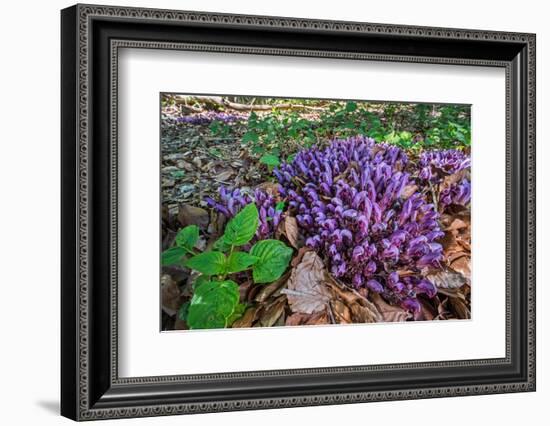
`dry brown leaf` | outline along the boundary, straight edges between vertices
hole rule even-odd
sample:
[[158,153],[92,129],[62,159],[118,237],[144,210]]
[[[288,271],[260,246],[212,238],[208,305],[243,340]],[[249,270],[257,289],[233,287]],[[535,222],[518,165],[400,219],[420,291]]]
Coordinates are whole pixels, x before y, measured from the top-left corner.
[[466,302],[460,298],[456,298],[450,297],[449,301],[458,319],[470,319],[470,311],[467,306]]
[[177,330],[188,330],[189,328],[186,322],[180,319],[178,315],[176,315],[176,318],[174,324],[174,329]]
[[280,195],[280,186],[278,183],[270,182],[265,182],[258,185],[257,188],[263,190],[273,197],[278,198]]
[[470,260],[469,256],[463,256],[451,262],[450,266],[453,270],[463,275],[467,280],[471,280],[471,273]]
[[262,286],[256,286],[260,288],[254,299],[254,300],[261,303],[268,299],[272,295],[278,291],[287,281],[290,275],[290,272],[287,272],[277,280],[270,284]]
[[375,305],[371,302],[363,295],[358,292],[351,289],[342,287],[327,273],[326,285],[333,291],[335,296],[341,299],[351,310],[352,318],[352,322],[361,323],[368,323],[381,321],[381,317]]
[[399,307],[390,305],[377,293],[372,292],[371,295],[372,301],[377,308],[378,311],[382,317],[382,322],[401,322],[411,318],[411,314],[407,311]]
[[287,283],[287,287],[280,292],[287,295],[290,306],[293,312],[297,312],[310,314],[314,312],[319,312],[325,309],[328,302],[331,298],[331,293],[324,283],[325,277],[325,271],[323,263],[319,256],[314,251],[309,251],[304,254],[301,262],[292,270],[291,275]]
[[446,229],[446,230],[450,231],[463,229],[468,227],[468,224],[462,220],[458,218],[455,218],[451,223]]
[[370,323],[377,322],[381,319],[378,311],[375,306],[371,303],[372,307],[363,306],[358,303],[356,303],[349,305],[351,310],[353,323]]
[[444,176],[443,181],[440,185],[440,192],[452,185],[457,183],[461,181],[467,176],[467,169],[463,169],[456,173],[449,175]]
[[435,318],[435,314],[433,310],[433,308],[428,302],[424,300],[420,300],[421,304],[421,309],[422,319],[425,320],[432,320]]
[[431,282],[439,289],[458,289],[466,283],[466,278],[462,274],[455,271],[451,269],[447,269],[440,271],[436,272],[426,275],[426,278]]
[[298,249],[300,248],[299,239],[299,234],[297,221],[295,217],[286,216],[282,224],[282,231],[285,236],[289,242],[294,248]]
[[294,267],[298,266],[302,260],[303,257],[305,253],[312,251],[312,249],[304,246],[299,249],[297,254],[294,257],[291,262],[291,266]]
[[233,328],[245,328],[252,327],[253,323],[257,320],[258,314],[261,309],[260,305],[248,308],[244,313],[242,317],[235,321],[231,326]]
[[182,227],[190,225],[196,225],[202,229],[207,229],[209,222],[209,213],[204,209],[187,204],[183,204],[179,206],[178,216],[178,220]]
[[337,323],[341,323],[348,324],[352,323],[351,310],[341,300],[335,299],[330,302],[330,307]]
[[259,320],[260,324],[264,327],[270,327],[274,325],[284,312],[285,307],[286,303],[286,297],[282,296],[271,303],[261,312]]
[[225,182],[233,176],[234,172],[232,169],[228,169],[224,171],[218,174],[217,173],[216,180],[218,181]]
[[181,304],[181,293],[179,288],[174,280],[169,276],[169,275],[165,274],[161,276],[161,295],[162,305],[164,310],[167,314],[172,316],[175,315]]
[[289,316],[286,320],[285,325],[287,326],[310,325],[322,325],[330,323],[327,313],[323,311],[318,313],[310,314],[295,313]]

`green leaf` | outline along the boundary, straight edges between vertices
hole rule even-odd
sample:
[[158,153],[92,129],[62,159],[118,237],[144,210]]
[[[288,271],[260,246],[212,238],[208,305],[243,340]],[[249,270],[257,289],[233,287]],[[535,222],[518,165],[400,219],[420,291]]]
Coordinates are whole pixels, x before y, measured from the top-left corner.
[[275,211],[283,211],[285,206],[285,202],[284,201],[281,201],[277,202],[275,207]]
[[210,277],[206,275],[200,275],[196,277],[197,278],[193,281],[192,286],[193,290],[195,290],[201,285],[205,283],[210,281]]
[[245,252],[233,252],[229,257],[227,262],[227,266],[226,273],[235,273],[243,271],[247,269],[259,260],[258,257],[249,254]]
[[348,112],[352,112],[356,110],[357,108],[357,104],[354,102],[350,102],[352,101],[346,103],[345,111],[346,110]]
[[278,279],[286,271],[292,255],[292,249],[279,240],[268,239],[260,241],[254,245],[250,251],[250,254],[260,259],[253,265],[253,279],[255,283],[269,283]]
[[181,170],[175,170],[170,173],[172,177],[177,179],[181,178],[185,176],[185,171]]
[[275,167],[280,165],[280,161],[279,157],[276,156],[271,154],[264,154],[259,160],[261,164],[262,163],[266,165],[271,167]]
[[259,223],[259,215],[257,207],[254,203],[251,203],[246,206],[234,217],[228,222],[224,232],[224,243],[236,246],[241,246],[249,242],[255,234]]
[[240,295],[238,285],[234,282],[230,280],[224,281],[211,281],[203,284],[197,288],[191,300],[187,317],[187,323],[191,329],[203,329],[222,328],[228,326],[229,320],[238,308]]
[[231,245],[226,243],[224,237],[225,236],[222,236],[214,243],[213,248],[218,251],[225,252],[227,252],[231,247]]
[[224,254],[220,252],[214,251],[206,252],[194,256],[186,261],[185,264],[187,267],[198,271],[205,275],[216,275],[221,274],[225,272],[226,258]]
[[172,247],[162,252],[161,257],[161,266],[176,265],[180,265],[186,252],[183,248],[179,247]]
[[199,238],[199,228],[195,225],[189,225],[180,230],[176,236],[175,241],[177,246],[187,250],[187,251],[192,252],[192,250]]
[[184,303],[183,303],[178,310],[178,318],[183,321],[187,321],[187,318],[189,310],[190,302],[188,301]]
[[238,304],[235,308],[233,313],[228,318],[226,322],[227,326],[231,325],[238,319],[243,315],[246,309],[246,304]]
[[259,138],[258,134],[256,132],[252,131],[247,131],[243,136],[242,141],[243,143],[254,142],[254,143],[258,142]]

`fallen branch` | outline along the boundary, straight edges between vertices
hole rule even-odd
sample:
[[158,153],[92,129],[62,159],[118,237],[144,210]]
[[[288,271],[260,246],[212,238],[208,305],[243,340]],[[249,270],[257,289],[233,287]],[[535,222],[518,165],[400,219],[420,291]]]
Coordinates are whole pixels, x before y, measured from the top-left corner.
[[297,110],[324,111],[324,107],[319,107],[297,104],[275,104],[271,105],[261,104],[254,104],[254,101],[250,104],[243,104],[229,101],[228,99],[222,97],[212,96],[201,96],[185,97],[176,95],[173,99],[177,105],[182,105],[186,108],[193,108],[194,112],[200,112],[204,110],[192,107],[188,104],[195,102],[199,102],[215,108],[227,108],[239,111],[271,111],[272,109]]

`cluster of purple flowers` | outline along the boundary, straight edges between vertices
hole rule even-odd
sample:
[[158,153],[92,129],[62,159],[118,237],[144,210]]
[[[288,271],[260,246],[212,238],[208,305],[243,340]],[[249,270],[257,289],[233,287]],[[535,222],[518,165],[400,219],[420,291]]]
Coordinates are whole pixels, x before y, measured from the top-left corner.
[[[443,182],[445,176],[449,176],[469,168],[471,164],[470,157],[463,152],[458,150],[435,150],[423,152],[419,158],[419,165],[421,168],[419,176],[421,179],[438,184]],[[458,182],[453,183],[442,190],[439,196],[439,204],[444,207],[453,204],[465,206],[470,202],[471,196],[471,185],[468,179],[464,178]]]
[[443,190],[440,194],[439,199],[439,203],[443,206],[447,206],[452,204],[466,206],[470,202],[471,198],[471,183],[466,179],[462,179],[461,181],[451,185]]
[[193,114],[182,116],[177,119],[177,122],[195,125],[207,125],[214,121],[220,121],[226,123],[226,124],[245,120],[249,117],[245,114],[228,113],[212,111],[205,112]]
[[448,149],[450,150],[434,150],[422,152],[419,157],[420,175],[421,179],[436,181],[440,179],[440,174],[449,175],[457,173],[462,170],[469,168],[471,163],[470,161],[470,157],[460,150]]
[[[427,267],[438,267],[443,256],[442,247],[436,240],[444,235],[439,226],[439,215],[432,204],[427,203],[421,193],[417,192],[405,199],[402,195],[404,188],[413,183],[409,174],[403,171],[408,161],[406,154],[397,147],[385,144],[376,144],[373,139],[360,136],[342,140],[335,140],[325,149],[313,148],[299,152],[292,162],[282,164],[274,173],[286,192],[290,207],[307,239],[306,245],[320,252],[327,259],[331,273],[336,277],[350,282],[357,287],[366,287],[409,310],[417,312],[421,309],[416,294],[423,293],[432,298],[436,293],[436,289],[432,283],[420,276],[420,269]],[[406,271],[401,278],[397,271]]]
[[238,188],[227,188],[223,186],[219,188],[219,202],[207,196],[205,200],[210,207],[221,213],[229,219],[235,216],[243,207],[252,202],[256,204],[259,214],[259,225],[256,234],[258,240],[269,238],[273,236],[283,216],[282,209],[277,209],[277,198],[262,189],[255,189],[252,195],[247,194],[242,190]]

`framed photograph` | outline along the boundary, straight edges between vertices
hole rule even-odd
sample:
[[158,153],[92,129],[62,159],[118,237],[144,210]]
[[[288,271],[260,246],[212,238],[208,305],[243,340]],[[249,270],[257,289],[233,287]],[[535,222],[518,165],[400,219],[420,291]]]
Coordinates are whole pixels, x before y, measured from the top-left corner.
[[115,7],[77,5],[61,11],[62,87],[62,372],[61,413],[74,420],[133,417],[529,391],[535,391],[535,34],[517,33]]

